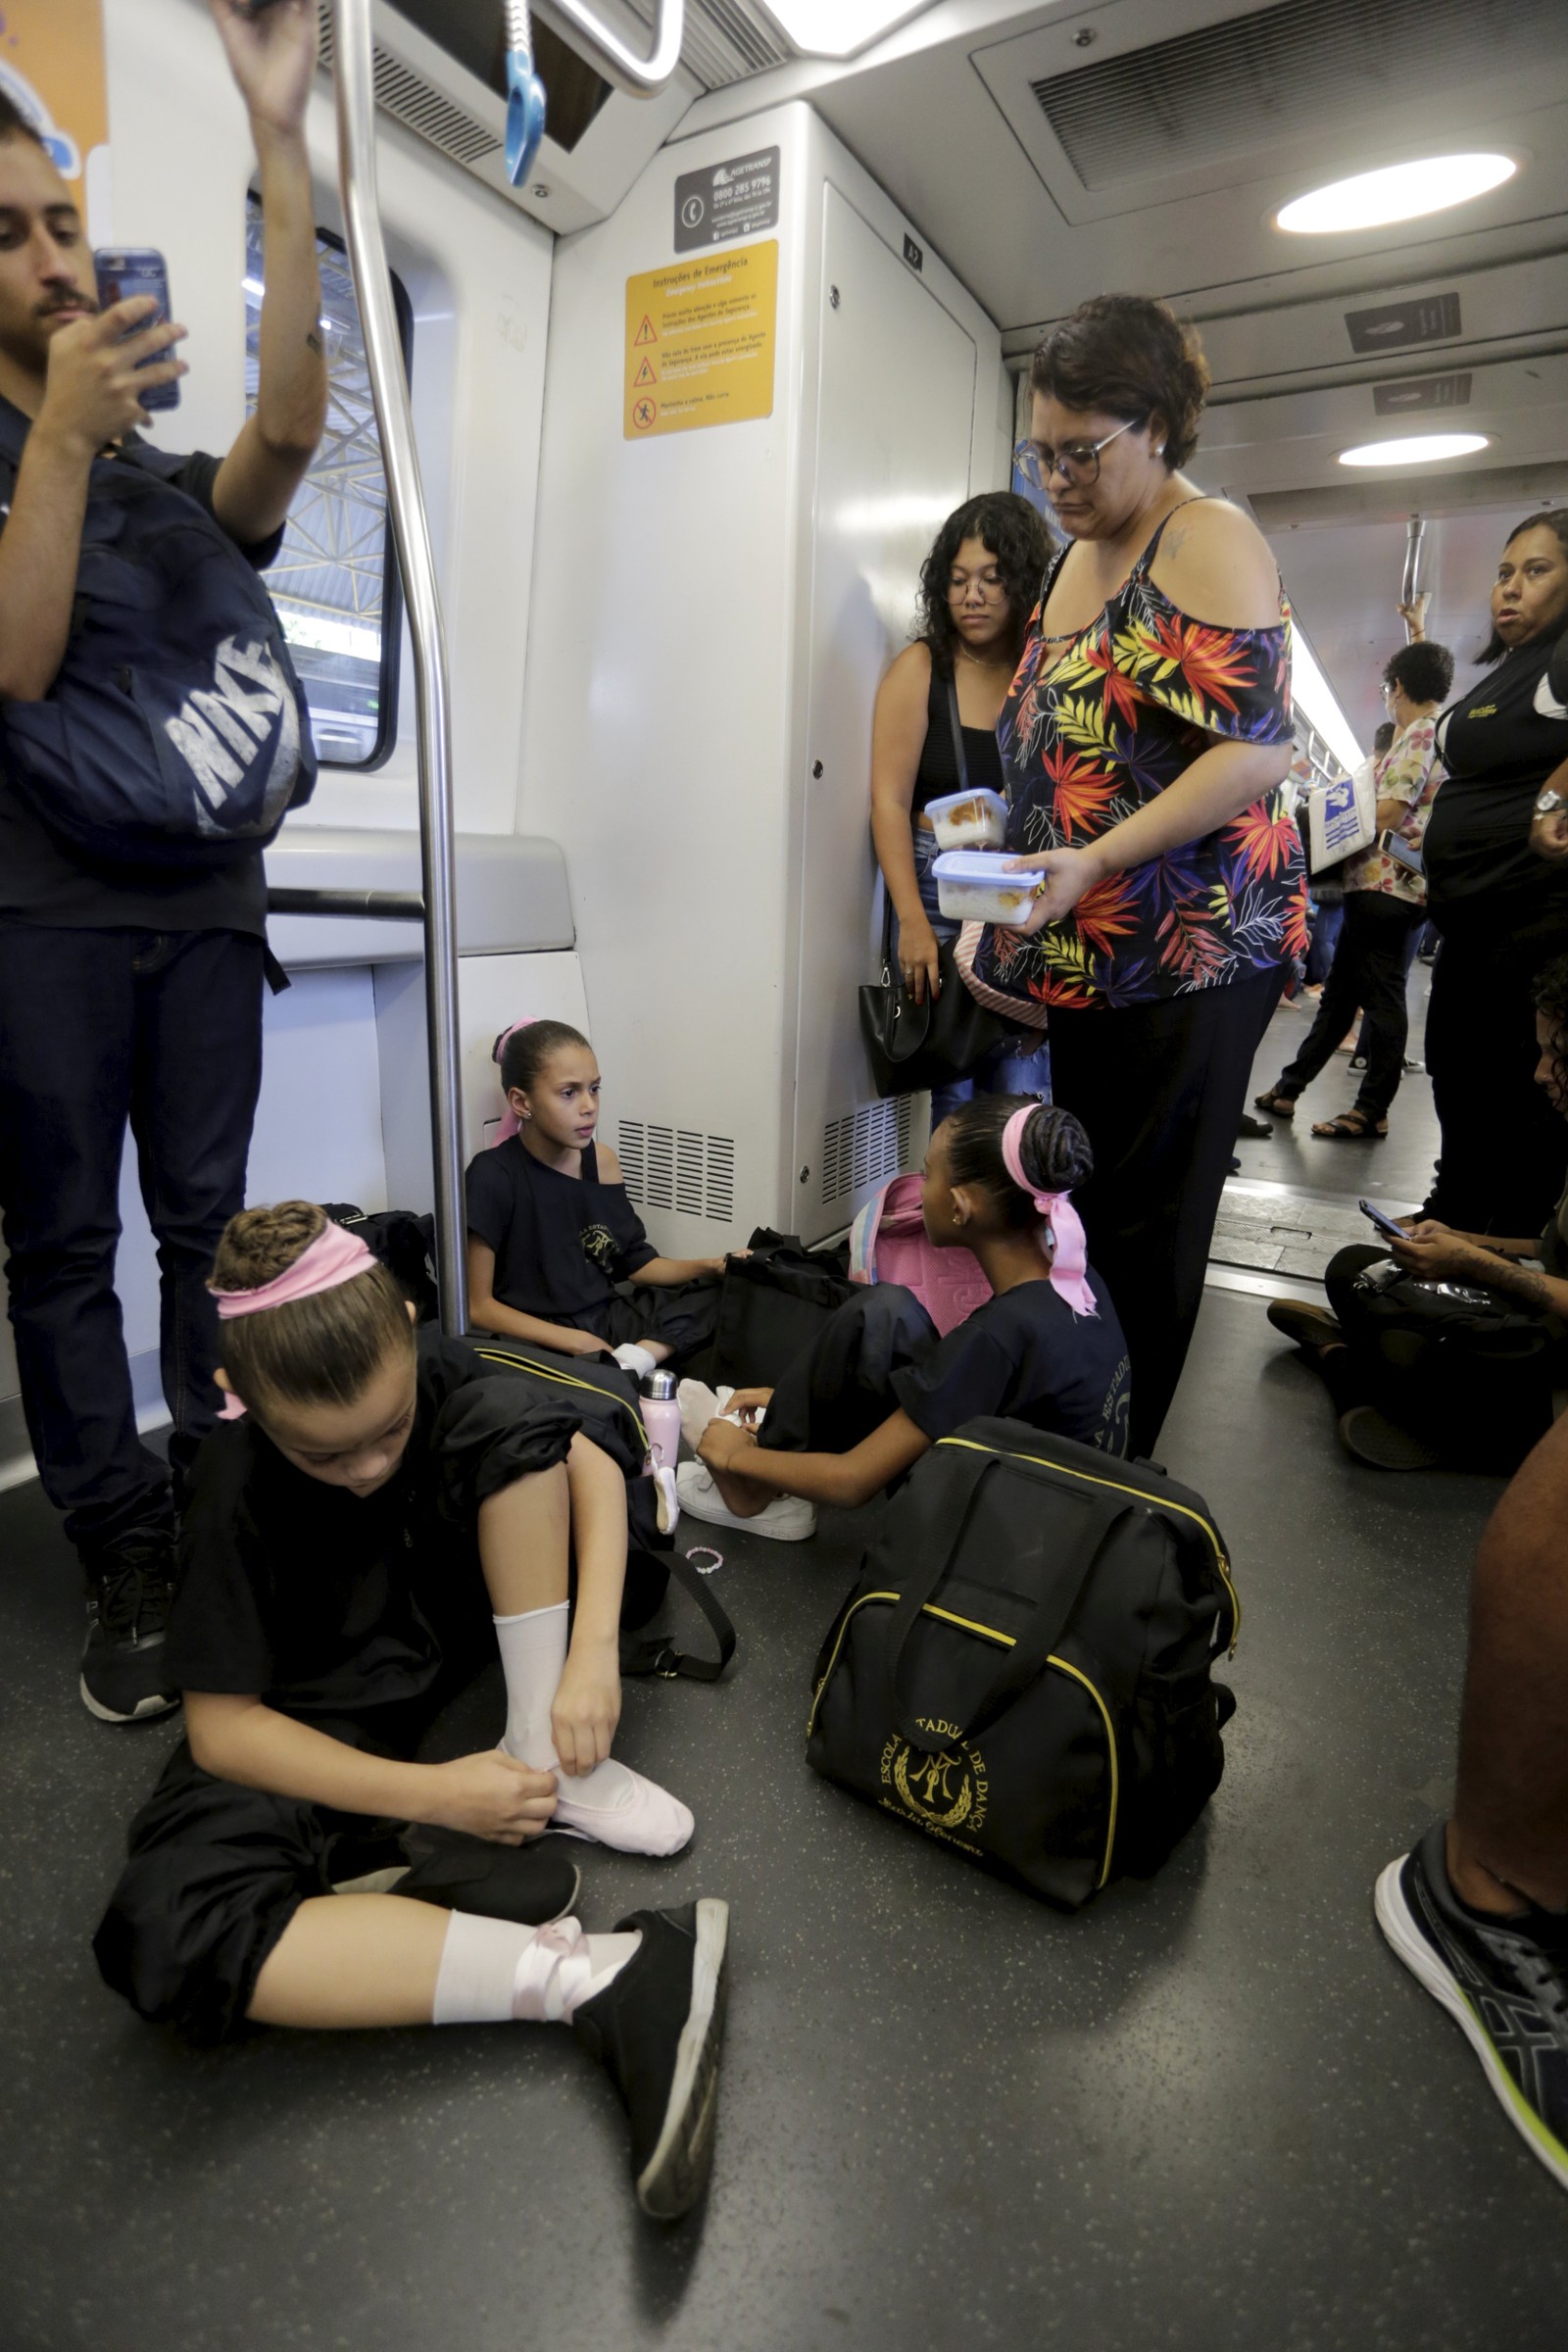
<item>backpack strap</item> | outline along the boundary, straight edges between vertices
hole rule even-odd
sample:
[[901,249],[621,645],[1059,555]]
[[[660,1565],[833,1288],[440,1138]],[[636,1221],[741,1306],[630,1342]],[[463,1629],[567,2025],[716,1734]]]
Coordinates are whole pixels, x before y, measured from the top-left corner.
[[684,1678],[711,1684],[721,1678],[735,1652],[737,1638],[733,1624],[711,1592],[710,1586],[679,1552],[659,1555],[660,1562],[697,1606],[714,1637],[718,1652],[716,1662],[677,1649],[667,1635],[645,1637],[623,1632],[620,1639],[620,1670],[623,1675],[657,1675],[664,1679]]

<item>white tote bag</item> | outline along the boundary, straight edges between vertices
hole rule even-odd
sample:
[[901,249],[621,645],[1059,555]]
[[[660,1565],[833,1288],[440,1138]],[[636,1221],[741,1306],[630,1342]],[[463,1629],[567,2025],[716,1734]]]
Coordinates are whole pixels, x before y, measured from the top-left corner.
[[1367,758],[1352,774],[1312,790],[1308,805],[1309,854],[1311,871],[1314,875],[1370,847],[1376,835],[1376,810],[1375,759]]

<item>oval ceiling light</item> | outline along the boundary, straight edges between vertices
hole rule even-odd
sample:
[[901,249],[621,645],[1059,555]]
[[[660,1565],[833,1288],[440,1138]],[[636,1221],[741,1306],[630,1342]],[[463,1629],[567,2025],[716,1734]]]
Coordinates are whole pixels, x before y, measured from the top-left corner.
[[1339,453],[1338,461],[1342,466],[1400,466],[1434,463],[1469,455],[1489,446],[1492,436],[1476,433],[1434,433],[1363,444]]
[[850,57],[932,5],[930,0],[762,0],[763,7],[795,48],[804,54],[837,59]]
[[1497,153],[1468,153],[1437,156],[1368,172],[1320,187],[1286,204],[1275,217],[1277,227],[1294,234],[1340,234],[1385,225],[1431,214],[1477,198],[1507,181],[1519,169],[1515,160]]

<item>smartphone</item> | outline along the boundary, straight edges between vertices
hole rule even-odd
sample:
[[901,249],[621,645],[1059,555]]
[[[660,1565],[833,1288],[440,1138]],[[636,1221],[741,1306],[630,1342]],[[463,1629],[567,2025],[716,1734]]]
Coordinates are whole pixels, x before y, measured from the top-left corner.
[[1402,1241],[1408,1239],[1405,1230],[1387,1213],[1365,1199],[1361,1199],[1357,1203],[1361,1211],[1381,1233],[1393,1239]]
[[[152,295],[160,305],[156,314],[142,322],[143,327],[171,318],[168,272],[163,255],[153,248],[136,249],[105,249],[94,252],[98,298],[101,309],[136,296]],[[149,412],[173,410],[179,405],[180,388],[178,379],[147,390],[142,404]]]
[[1424,875],[1424,865],[1421,852],[1394,831],[1383,831],[1378,838],[1378,846],[1389,856],[1415,875]]

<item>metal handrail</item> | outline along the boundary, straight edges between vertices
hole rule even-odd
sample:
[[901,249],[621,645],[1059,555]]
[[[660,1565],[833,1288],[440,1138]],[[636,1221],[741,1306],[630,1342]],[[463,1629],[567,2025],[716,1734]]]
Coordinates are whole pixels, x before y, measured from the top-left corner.
[[407,382],[378,209],[370,0],[332,0],[340,187],[347,245],[359,306],[415,659],[419,816],[423,890],[425,1002],[429,1052],[436,1253],[443,1331],[461,1335],[467,1323],[463,1177],[450,720],[445,639]]
[[[656,0],[652,54],[643,59],[601,23],[584,0],[553,0],[553,5],[585,41],[592,60],[614,85],[631,95],[654,96],[668,82],[678,64],[684,33],[684,0]],[[509,51],[532,46],[527,31],[527,0],[505,0]],[[514,27],[521,27],[521,41],[513,39]]]
[[1414,602],[1418,592],[1420,561],[1426,526],[1425,518],[1417,512],[1411,514],[1408,519],[1406,549],[1401,583],[1400,603],[1407,606]]
[[425,905],[422,893],[353,889],[277,887],[267,890],[267,910],[270,915],[313,915],[361,918],[423,921]]

